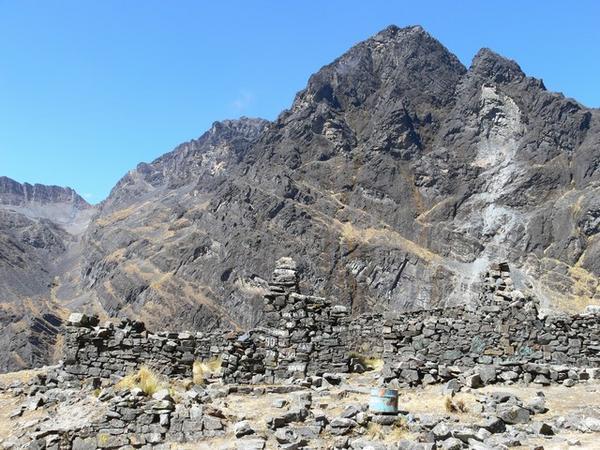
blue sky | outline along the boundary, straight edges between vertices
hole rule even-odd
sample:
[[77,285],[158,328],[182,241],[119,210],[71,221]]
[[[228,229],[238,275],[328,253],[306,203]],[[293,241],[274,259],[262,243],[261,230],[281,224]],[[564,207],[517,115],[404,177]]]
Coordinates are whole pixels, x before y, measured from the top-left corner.
[[200,136],[213,121],[243,115],[272,119],[291,102],[311,74],[355,44],[389,25],[422,25],[468,65],[479,48],[487,47],[518,61],[527,74],[543,78],[548,89],[560,91],[590,107],[600,107],[600,2],[590,0],[566,1],[375,1],[221,1],[217,2],[145,0],[60,1],[0,0],[0,174],[22,181],[71,186],[93,203],[102,200],[120,177],[141,161],[150,161],[184,141]]

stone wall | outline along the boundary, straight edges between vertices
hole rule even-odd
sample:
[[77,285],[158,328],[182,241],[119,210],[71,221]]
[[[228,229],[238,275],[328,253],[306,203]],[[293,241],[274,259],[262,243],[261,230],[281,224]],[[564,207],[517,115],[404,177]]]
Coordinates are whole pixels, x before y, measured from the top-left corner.
[[64,358],[64,368],[67,372],[80,378],[94,377],[107,378],[114,376],[123,376],[136,370],[142,365],[147,365],[167,376],[174,377],[191,377],[193,364],[195,360],[203,361],[220,355],[235,337],[226,332],[218,331],[209,333],[169,332],[152,333],[146,330],[144,324],[136,321],[124,320],[116,322],[110,322],[100,325],[97,318],[77,313],[71,315],[66,330]]
[[[543,366],[600,367],[600,313],[540,318],[535,302],[513,287],[508,266],[504,264],[492,266],[484,278],[480,305],[473,309],[463,307],[411,312],[389,317],[368,313],[353,318],[346,307],[332,304],[328,299],[299,294],[297,268],[291,258],[282,258],[276,267],[264,303],[263,326],[245,333],[220,331],[211,333],[149,333],[140,322],[124,321],[116,325],[98,326],[96,319],[74,314],[69,322],[64,369],[74,375],[106,378],[131,372],[143,363],[160,369],[168,376],[191,377],[193,362],[219,356],[222,360],[222,374],[225,381],[241,383],[273,382],[291,377],[301,377],[329,372],[346,372],[357,367],[349,364],[354,353],[385,360],[385,377],[411,383],[444,381],[459,369],[485,367],[489,375],[527,379],[543,372],[548,378],[567,379],[566,375],[550,375],[549,369],[536,369]],[[556,369],[552,374],[569,372]]]

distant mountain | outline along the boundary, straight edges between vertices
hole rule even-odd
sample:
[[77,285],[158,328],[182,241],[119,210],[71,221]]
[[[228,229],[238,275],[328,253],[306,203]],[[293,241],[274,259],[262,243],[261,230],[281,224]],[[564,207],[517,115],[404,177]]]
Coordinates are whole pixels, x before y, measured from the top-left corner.
[[16,368],[46,361],[54,343],[54,336],[61,321],[62,306],[54,302],[53,292],[57,278],[65,275],[66,271],[78,261],[82,251],[79,245],[81,235],[86,228],[95,210],[72,189],[52,186],[21,184],[7,177],[0,177],[0,343],[3,350],[0,354],[0,368]]
[[215,123],[207,133],[148,164],[141,164],[119,181],[105,202],[99,205],[89,225],[71,253],[64,252],[56,259],[69,261],[48,297],[64,308],[88,308],[106,315],[125,315],[141,318],[154,327],[181,328],[250,327],[258,318],[260,299],[276,258],[290,255],[299,261],[305,291],[334,296],[356,311],[397,311],[476,302],[480,275],[492,261],[509,261],[517,287],[539,297],[548,309],[578,310],[598,300],[600,205],[600,112],[545,89],[542,81],[526,76],[516,63],[483,48],[468,68],[421,27],[400,28],[392,26],[356,46],[311,77],[292,105],[273,122],[245,118]]

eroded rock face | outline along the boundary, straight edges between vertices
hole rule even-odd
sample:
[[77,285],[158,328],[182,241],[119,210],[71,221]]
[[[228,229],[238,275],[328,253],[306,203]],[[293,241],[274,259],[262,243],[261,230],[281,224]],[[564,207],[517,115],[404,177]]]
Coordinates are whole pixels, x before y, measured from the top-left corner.
[[303,292],[336,297],[355,311],[395,311],[458,305],[475,302],[481,277],[491,261],[508,260],[515,290],[541,297],[542,306],[578,310],[598,300],[600,205],[597,192],[600,138],[599,112],[545,89],[543,82],[526,76],[516,63],[483,48],[468,68],[420,27],[390,27],[354,47],[311,77],[292,105],[272,123],[257,119],[216,122],[207,133],[148,164],[140,164],[117,184],[88,227],[81,248],[62,277],[55,297],[65,305],[142,319],[151,326],[198,329],[248,327],[258,322],[261,301],[274,262],[285,255],[295,257],[304,281]]

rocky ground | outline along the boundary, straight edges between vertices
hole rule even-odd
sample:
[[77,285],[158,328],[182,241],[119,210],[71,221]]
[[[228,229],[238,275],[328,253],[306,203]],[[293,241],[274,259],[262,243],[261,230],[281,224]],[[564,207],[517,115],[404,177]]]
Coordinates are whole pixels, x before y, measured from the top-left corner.
[[0,447],[7,449],[25,448],[48,449],[140,448],[239,449],[414,449],[498,449],[511,448],[534,449],[600,448],[600,380],[583,380],[570,387],[562,385],[512,384],[488,386],[477,389],[467,387],[457,380],[441,385],[401,389],[398,415],[380,415],[369,412],[369,389],[379,384],[380,374],[376,371],[343,375],[332,374],[275,385],[224,385],[217,381],[199,384],[188,381],[163,381],[151,397],[140,388],[111,383],[100,386],[91,381],[83,384],[66,379],[57,367],[1,375],[0,383]]

